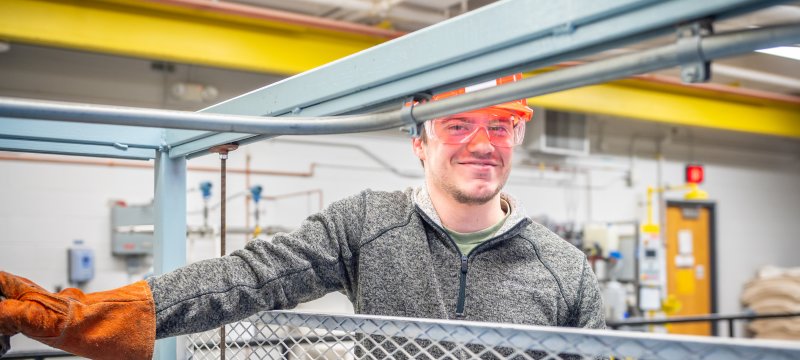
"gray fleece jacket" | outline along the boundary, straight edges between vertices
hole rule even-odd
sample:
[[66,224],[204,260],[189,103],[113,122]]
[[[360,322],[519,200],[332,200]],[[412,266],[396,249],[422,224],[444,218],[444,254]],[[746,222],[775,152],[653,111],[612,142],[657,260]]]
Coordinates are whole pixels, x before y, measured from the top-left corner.
[[161,338],[202,331],[245,318],[259,311],[290,308],[333,291],[341,291],[348,296],[357,313],[365,314],[595,328],[605,328],[602,304],[597,281],[583,253],[542,226],[527,218],[521,206],[510,196],[503,194],[513,210],[495,237],[478,246],[469,254],[461,254],[453,241],[444,230],[425,189],[408,189],[402,192],[377,192],[368,190],[336,202],[320,213],[311,216],[294,232],[274,236],[272,242],[257,240],[225,257],[198,262],[148,280],[155,301],[157,338]]

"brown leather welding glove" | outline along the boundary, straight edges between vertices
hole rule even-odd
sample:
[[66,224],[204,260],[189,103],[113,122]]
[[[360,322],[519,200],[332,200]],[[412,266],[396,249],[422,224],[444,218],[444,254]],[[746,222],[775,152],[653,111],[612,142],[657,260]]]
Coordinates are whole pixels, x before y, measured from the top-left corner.
[[57,293],[50,293],[27,279],[0,271],[0,291],[7,299],[0,301],[0,335],[11,335],[20,333],[48,345],[77,355],[94,359],[152,359],[155,338],[155,319],[154,304],[151,292],[146,282],[142,281],[114,290],[86,294],[77,289],[69,288]]

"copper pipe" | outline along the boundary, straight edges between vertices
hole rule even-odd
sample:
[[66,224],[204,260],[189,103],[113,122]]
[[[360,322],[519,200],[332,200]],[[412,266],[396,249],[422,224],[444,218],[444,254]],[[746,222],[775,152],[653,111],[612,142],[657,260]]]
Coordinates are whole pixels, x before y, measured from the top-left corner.
[[[265,175],[282,176],[305,177],[313,177],[316,165],[317,164],[313,163],[309,166],[309,172],[289,172],[270,170],[249,170],[250,175]],[[213,172],[215,173],[219,171],[219,169],[213,167],[193,166],[188,166],[187,170],[191,171],[206,172]],[[228,169],[229,173],[245,174],[249,171],[245,169],[232,168],[234,169]]]
[[275,201],[284,198],[293,197],[301,195],[309,195],[314,193],[318,194],[319,200],[319,209],[321,210],[323,207],[323,193],[322,189],[315,189],[311,190],[301,191],[269,196],[262,196],[263,199]]
[[232,3],[215,1],[181,0],[148,0],[149,2],[184,8],[189,8],[204,11],[227,14],[263,20],[276,21],[295,25],[312,27],[369,36],[391,39],[405,35],[404,32],[389,30],[358,24],[321,18],[277,10]]
[[[148,162],[144,162],[105,160],[75,159],[67,159],[55,157],[25,155],[23,154],[12,155],[0,154],[0,160],[49,163],[100,166],[127,168],[152,169],[154,164]],[[291,172],[268,170],[258,170],[233,168],[226,170],[230,173],[260,175],[298,177],[310,177],[314,176],[316,164],[311,163],[308,172]],[[201,166],[187,166],[187,171],[207,172],[218,173],[220,168]]]

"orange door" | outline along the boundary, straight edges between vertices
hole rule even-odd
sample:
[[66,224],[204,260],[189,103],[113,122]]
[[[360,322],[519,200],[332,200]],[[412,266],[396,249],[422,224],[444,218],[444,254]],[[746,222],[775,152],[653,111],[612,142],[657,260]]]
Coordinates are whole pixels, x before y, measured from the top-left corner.
[[[666,234],[667,276],[667,285],[668,295],[674,296],[680,303],[680,310],[671,316],[706,315],[712,313],[712,283],[713,269],[711,265],[711,217],[709,208],[705,206],[692,204],[675,203],[667,205]],[[692,323],[672,324],[668,325],[668,332],[677,334],[712,335],[712,325],[709,321]]]

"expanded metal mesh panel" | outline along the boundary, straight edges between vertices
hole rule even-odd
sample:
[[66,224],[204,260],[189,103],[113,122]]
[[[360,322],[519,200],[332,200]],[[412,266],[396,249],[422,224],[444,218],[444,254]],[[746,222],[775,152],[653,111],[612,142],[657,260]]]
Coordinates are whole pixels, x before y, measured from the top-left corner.
[[[278,311],[260,313],[240,322],[227,325],[225,359],[470,359],[630,359],[800,359],[800,343],[743,339],[731,339],[562,328],[388,317],[327,315]],[[215,330],[187,336],[186,359],[220,359],[220,331]]]

